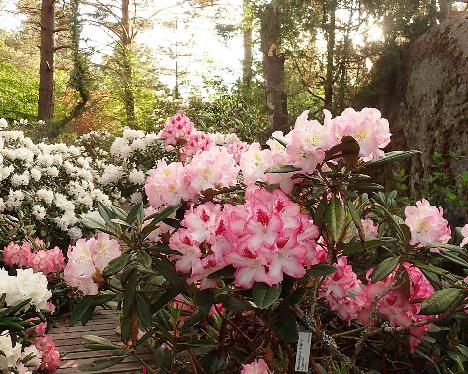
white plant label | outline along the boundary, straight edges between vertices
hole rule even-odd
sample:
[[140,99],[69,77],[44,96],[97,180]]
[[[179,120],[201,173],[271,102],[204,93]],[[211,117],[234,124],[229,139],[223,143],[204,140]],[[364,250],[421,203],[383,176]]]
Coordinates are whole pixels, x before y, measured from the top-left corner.
[[296,360],[295,367],[295,371],[300,372],[308,372],[310,352],[312,333],[310,332],[304,331],[299,333],[299,337],[297,345]]

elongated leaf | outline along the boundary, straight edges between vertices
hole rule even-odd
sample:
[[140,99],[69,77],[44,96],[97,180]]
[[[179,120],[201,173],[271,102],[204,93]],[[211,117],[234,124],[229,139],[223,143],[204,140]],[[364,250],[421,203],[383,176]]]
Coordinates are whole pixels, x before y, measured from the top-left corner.
[[111,222],[116,224],[125,226],[131,228],[134,226],[121,219],[115,218],[116,219],[111,219]]
[[285,147],[287,147],[287,143],[286,142],[282,140],[272,136],[271,138],[275,140],[279,143]]
[[278,308],[275,313],[275,315],[270,325],[271,329],[275,332],[278,337],[284,341],[289,343],[293,343],[297,341],[299,336],[297,323],[294,314],[289,309],[285,307],[286,308]]
[[380,167],[389,164],[394,163],[421,153],[420,151],[414,150],[408,151],[397,151],[387,152],[383,157],[373,161],[367,162],[362,165],[363,168],[367,168]]
[[93,230],[98,230],[106,233],[113,236],[115,235],[115,232],[110,228],[104,225],[100,222],[91,218],[86,217],[81,220],[82,224],[87,227]]
[[74,307],[70,317],[69,322],[70,326],[72,326],[81,320],[82,316],[86,313],[91,306],[91,302],[89,297],[85,295],[85,297],[81,299],[75,307]]
[[195,304],[197,305],[200,310],[208,312],[211,308],[215,301],[213,291],[211,290],[204,290],[196,293],[194,300]]
[[322,276],[332,274],[338,271],[338,269],[334,266],[324,263],[320,263],[318,264],[312,265],[310,269],[306,273],[305,277],[309,277]]
[[347,255],[349,254],[372,249],[385,245],[389,243],[394,242],[398,239],[395,238],[387,237],[380,237],[382,238],[368,240],[362,243],[356,240],[346,244],[343,251],[343,255]]
[[105,369],[113,366],[123,361],[125,357],[121,356],[119,357],[113,357],[101,359],[96,360],[88,364],[84,364],[80,365],[80,370],[83,371],[97,371]]
[[295,167],[291,165],[282,165],[280,166],[274,166],[266,169],[265,172],[266,173],[287,173],[296,172],[302,170],[302,169]]
[[100,344],[100,345],[108,347],[105,349],[120,349],[123,347],[112,342],[105,338],[94,335],[83,335],[82,338],[92,343]]
[[326,210],[326,218],[327,230],[335,242],[339,241],[345,228],[346,224],[346,219],[345,210],[342,202],[335,195],[328,203]]
[[350,215],[358,231],[361,242],[364,243],[365,239],[365,236],[362,222],[358,212],[352,202],[347,201],[347,206],[350,213]]
[[277,300],[281,293],[281,284],[276,285],[271,287],[266,284],[262,283],[256,283],[253,288],[252,295],[254,302],[258,308],[262,309],[266,309],[270,306]]
[[137,312],[138,318],[143,328],[148,329],[151,327],[152,323],[152,317],[150,309],[148,304],[143,296],[138,293],[136,294]]
[[109,263],[102,273],[103,277],[108,277],[117,273],[120,271],[129,263],[131,256],[130,254],[124,254],[109,262]]
[[132,224],[140,215],[142,209],[143,211],[143,204],[141,203],[140,203],[133,205],[129,212],[126,218],[126,221],[128,224]]
[[179,209],[181,205],[179,203],[179,205],[171,207],[166,208],[161,212],[153,214],[145,218],[145,221],[150,220],[152,220],[152,223],[158,223],[172,215],[175,212]]
[[115,218],[115,216],[111,209],[103,205],[102,203],[98,202],[98,211],[102,218],[108,223],[114,218]]
[[172,218],[166,218],[161,221],[168,225],[172,227],[177,229],[180,228],[184,228],[184,227],[180,222],[179,220]]
[[468,262],[459,257],[456,253],[448,251],[440,251],[439,255],[444,258],[467,269],[468,269]]
[[319,204],[315,210],[314,214],[312,214],[314,223],[318,228],[321,233],[321,231],[324,225],[326,217],[325,216],[328,203],[326,198],[322,197]]
[[374,268],[371,275],[371,279],[373,283],[377,282],[381,280],[390,274],[395,268],[398,264],[400,260],[400,259],[399,255],[398,257],[390,257],[384,260],[376,266]]
[[423,301],[419,315],[432,315],[439,314],[444,312],[452,306],[457,303],[461,301],[462,297],[468,295],[464,290],[455,288],[449,288],[438,291],[428,298]]

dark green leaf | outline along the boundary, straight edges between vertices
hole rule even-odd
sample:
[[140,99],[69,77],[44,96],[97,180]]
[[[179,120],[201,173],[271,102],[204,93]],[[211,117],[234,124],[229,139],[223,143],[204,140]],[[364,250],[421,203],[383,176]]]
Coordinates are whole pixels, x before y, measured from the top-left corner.
[[151,256],[147,253],[144,251],[139,251],[137,254],[137,262],[142,266],[147,269],[149,269],[151,268],[152,260]]
[[335,195],[328,203],[326,210],[326,216],[327,230],[331,237],[335,242],[339,241],[342,235],[346,225],[346,219],[345,210],[342,202]]
[[465,295],[467,294],[464,290],[455,288],[448,288],[436,292],[428,298],[424,300],[421,306],[420,315],[434,315],[439,314],[444,312],[452,306],[453,306],[460,302]]
[[137,314],[140,322],[143,327],[143,328],[148,329],[152,326],[152,317],[150,309],[148,304],[143,296],[138,293],[136,295],[136,300]]
[[176,229],[180,228],[184,228],[184,227],[180,222],[179,220],[172,218],[166,218],[161,221],[168,225]]
[[298,328],[296,320],[294,314],[287,308],[278,308],[275,313],[274,317],[270,325],[271,329],[275,332],[278,337],[286,342],[291,343],[295,343],[298,339]]
[[158,223],[167,218],[177,211],[180,207],[180,203],[179,205],[171,207],[165,208],[162,212],[156,213],[153,214],[145,218],[145,221],[150,220],[152,220],[152,223]]
[[397,151],[387,152],[383,157],[376,160],[364,163],[361,167],[365,168],[380,167],[387,164],[394,163],[421,153],[420,151],[414,150],[408,151]]
[[374,268],[371,274],[371,279],[373,283],[375,283],[381,280],[390,274],[395,268],[398,264],[400,260],[400,259],[399,255],[398,257],[390,257],[384,260],[376,266]]
[[334,266],[324,263],[320,263],[318,264],[312,265],[310,269],[305,273],[307,274],[303,277],[305,278],[309,277],[308,278],[312,277],[321,276],[332,274],[338,271],[338,269]]
[[141,210],[143,210],[143,205],[142,203],[138,203],[131,208],[126,218],[126,222],[129,224],[132,224],[141,214]]
[[208,289],[209,290],[198,291],[194,298],[194,302],[198,307],[201,310],[208,313],[215,301],[213,291]]
[[277,300],[281,293],[281,284],[276,285],[271,287],[264,283],[256,283],[253,288],[252,295],[254,302],[258,308],[263,309],[267,308],[273,304]]
[[124,254],[109,262],[109,263],[102,273],[103,277],[108,277],[117,273],[120,271],[129,263],[131,256],[130,254]]
[[125,357],[121,356],[119,357],[113,357],[101,359],[96,360],[88,364],[84,364],[80,365],[80,370],[83,371],[97,371],[105,369],[113,366],[123,361]]
[[363,227],[361,219],[357,210],[352,202],[347,201],[347,206],[350,213],[352,219],[358,231],[361,242],[364,243],[365,239],[365,236]]
[[287,173],[296,172],[302,170],[302,169],[295,167],[291,165],[282,165],[280,166],[274,166],[266,169],[265,172],[266,173]]
[[74,307],[70,317],[69,322],[70,326],[72,326],[81,320],[82,316],[86,313],[91,306],[91,301],[90,297],[86,296],[85,297],[81,299],[75,307]]
[[343,251],[343,255],[347,255],[365,250],[373,249],[384,245],[391,242],[395,242],[397,239],[389,237],[380,237],[382,238],[368,240],[363,243],[359,241],[352,241],[349,243],[345,244],[345,248]]

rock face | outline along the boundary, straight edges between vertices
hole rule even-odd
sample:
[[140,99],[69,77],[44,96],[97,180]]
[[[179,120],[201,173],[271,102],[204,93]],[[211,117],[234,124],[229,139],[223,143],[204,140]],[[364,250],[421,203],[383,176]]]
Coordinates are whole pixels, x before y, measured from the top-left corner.
[[[454,151],[465,158],[447,161],[443,170],[452,178],[468,169],[468,16],[451,18],[422,35],[410,46],[407,62],[397,81],[393,95],[385,100],[386,104],[383,109],[384,114],[389,119],[393,136],[392,149],[419,149],[423,154],[410,161],[411,180],[410,184],[411,192],[417,195],[421,185],[421,180],[427,175],[429,167],[432,163],[432,155],[436,150],[444,155]],[[459,221],[466,217],[467,209],[458,209],[451,216]]]

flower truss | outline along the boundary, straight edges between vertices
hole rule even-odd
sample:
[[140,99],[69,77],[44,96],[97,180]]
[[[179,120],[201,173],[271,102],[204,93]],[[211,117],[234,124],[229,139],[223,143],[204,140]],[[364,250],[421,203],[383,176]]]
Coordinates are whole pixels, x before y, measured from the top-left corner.
[[[177,159],[154,160],[153,169],[145,171],[144,199],[126,210],[113,206],[100,206],[100,219],[87,220],[88,227],[104,232],[93,239],[81,239],[69,251],[65,277],[69,285],[86,294],[72,315],[72,323],[89,319],[88,309],[115,299],[121,312],[121,346],[99,340],[111,350],[119,348],[122,355],[135,353],[135,347],[147,341],[152,348],[159,368],[164,372],[185,373],[189,372],[262,374],[294,372],[295,345],[299,338],[299,326],[311,333],[313,365],[347,367],[352,373],[359,373],[371,363],[380,363],[382,357],[411,366],[411,352],[429,352],[427,338],[436,323],[463,314],[468,293],[465,275],[468,269],[467,254],[452,240],[452,232],[440,209],[423,199],[403,208],[395,193],[388,193],[368,175],[373,169],[381,170],[389,164],[416,155],[416,151],[383,152],[390,140],[389,124],[375,108],[365,108],[360,111],[348,108],[335,118],[326,110],[324,124],[308,118],[309,111],[302,113],[289,133],[275,132],[265,146],[241,142],[234,136],[220,136],[199,131],[186,115],[179,113],[168,119],[158,138],[169,153],[173,152]],[[124,154],[127,139],[114,149]],[[402,355],[402,344],[407,344],[406,353]],[[155,372],[147,364],[145,372]],[[109,174],[123,172],[113,168]],[[466,237],[466,226],[460,232]]]

